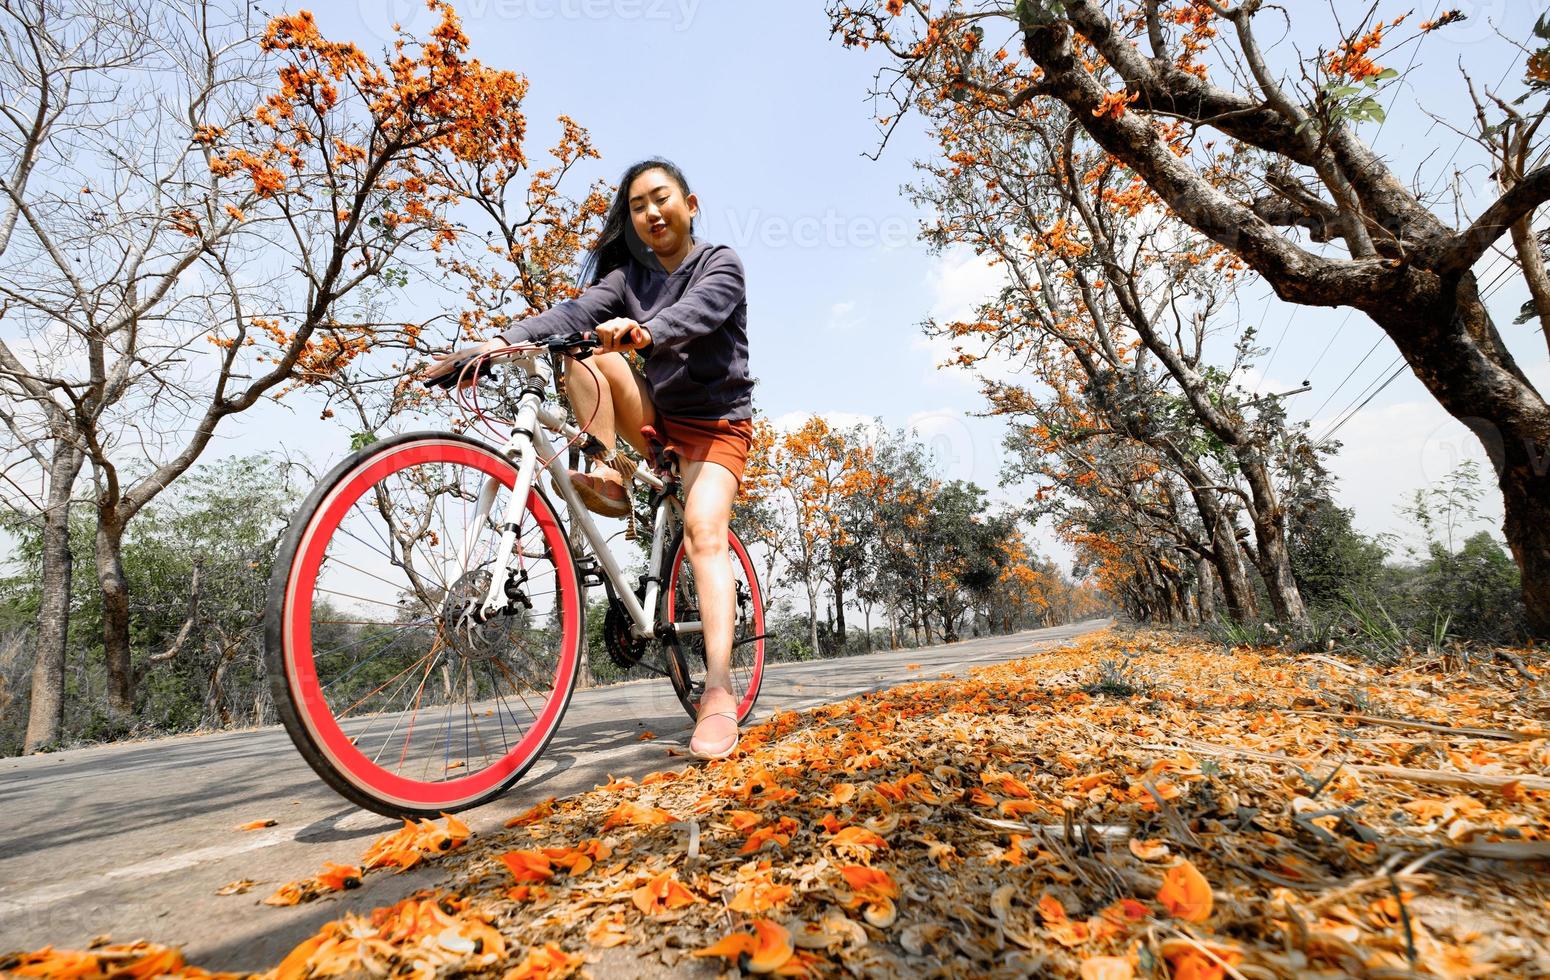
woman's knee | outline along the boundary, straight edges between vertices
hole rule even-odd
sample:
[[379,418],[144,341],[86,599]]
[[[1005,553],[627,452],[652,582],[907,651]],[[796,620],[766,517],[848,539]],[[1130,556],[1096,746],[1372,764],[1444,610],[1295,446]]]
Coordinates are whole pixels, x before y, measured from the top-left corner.
[[728,545],[728,522],[715,515],[686,515],[684,521],[685,548],[691,555],[710,556],[725,552]]

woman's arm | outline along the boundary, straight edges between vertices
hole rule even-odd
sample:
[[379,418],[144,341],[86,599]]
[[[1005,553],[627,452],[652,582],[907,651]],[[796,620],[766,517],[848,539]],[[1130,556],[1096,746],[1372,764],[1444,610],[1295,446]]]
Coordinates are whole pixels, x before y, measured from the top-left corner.
[[720,327],[732,314],[745,297],[745,284],[743,267],[735,251],[727,246],[714,250],[706,260],[706,269],[678,300],[641,325],[649,331],[651,344],[672,348],[681,346]]
[[500,334],[498,339],[508,344],[518,344],[593,328],[601,322],[615,317],[622,302],[625,268],[621,267],[614,270],[574,298],[560,302],[546,310],[516,322]]

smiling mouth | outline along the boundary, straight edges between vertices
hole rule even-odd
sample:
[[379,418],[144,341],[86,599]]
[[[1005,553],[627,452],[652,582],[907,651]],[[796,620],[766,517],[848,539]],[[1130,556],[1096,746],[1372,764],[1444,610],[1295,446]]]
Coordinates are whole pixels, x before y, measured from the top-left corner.
[[663,225],[653,226],[650,230],[650,234],[657,235],[667,231],[667,226],[664,223]]

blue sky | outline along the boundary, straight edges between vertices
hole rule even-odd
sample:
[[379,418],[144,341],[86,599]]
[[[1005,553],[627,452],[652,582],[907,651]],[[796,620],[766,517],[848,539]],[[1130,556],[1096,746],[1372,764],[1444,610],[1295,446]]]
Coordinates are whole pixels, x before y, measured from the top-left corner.
[[[933,257],[914,237],[921,216],[900,194],[916,160],[933,149],[913,118],[898,127],[880,161],[868,160],[878,141],[866,92],[882,57],[844,48],[829,39],[821,2],[759,6],[727,0],[467,0],[457,5],[478,58],[529,77],[530,155],[536,160],[558,131],[553,117],[566,112],[588,129],[602,157],[576,176],[614,180],[635,159],[662,154],[681,165],[701,203],[698,235],[737,247],[748,276],[749,332],[758,408],[776,420],[819,412],[841,421],[879,416],[891,427],[914,424],[937,452],[944,473],[994,488],[1001,462],[1000,423],[967,417],[981,402],[970,378],[934,369],[942,348],[929,346],[916,326],[924,315],[964,315],[1000,278],[968,252]],[[1517,53],[1493,33],[1493,25],[1525,38],[1543,0],[1485,0],[1459,5],[1471,18],[1382,61],[1411,71],[1388,92],[1390,119],[1363,132],[1423,187],[1447,188],[1456,179],[1468,207],[1488,188],[1476,152],[1426,113],[1462,123],[1470,117],[1458,66],[1493,84]],[[1476,447],[1406,372],[1339,431],[1347,447],[1334,465],[1343,499],[1369,531],[1400,529],[1392,508],[1410,489],[1436,479]],[[1315,390],[1290,401],[1294,420],[1312,416],[1316,435],[1361,399],[1364,386],[1388,376],[1395,349],[1361,314],[1287,307],[1252,286],[1242,305],[1275,357],[1245,383],[1278,392],[1310,380]],[[407,0],[349,0],[313,8],[325,33],[376,47],[387,40],[393,20],[423,31],[431,15]],[[1535,381],[1550,384],[1543,337],[1509,322],[1526,294],[1514,276],[1491,299],[1500,326]],[[1331,37],[1327,4],[1296,0],[1290,39],[1307,52]],[[307,424],[316,457],[342,455],[346,434]],[[263,412],[244,422],[232,448],[253,449],[268,424]],[[1434,13],[1435,0],[1418,0],[1412,23]],[[1404,12],[1406,4],[1384,2],[1381,16]]]

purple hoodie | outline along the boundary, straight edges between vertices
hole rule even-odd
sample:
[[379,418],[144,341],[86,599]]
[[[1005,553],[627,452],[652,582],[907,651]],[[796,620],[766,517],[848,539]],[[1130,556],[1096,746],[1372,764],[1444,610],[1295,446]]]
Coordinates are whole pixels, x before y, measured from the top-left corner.
[[732,247],[697,241],[671,275],[660,266],[650,267],[633,259],[584,290],[580,295],[511,325],[501,336],[511,344],[588,329],[615,317],[628,317],[648,328],[653,343],[644,349],[646,383],[655,409],[667,416],[732,420],[752,418],[752,379],[749,374],[744,273],[740,260]]

